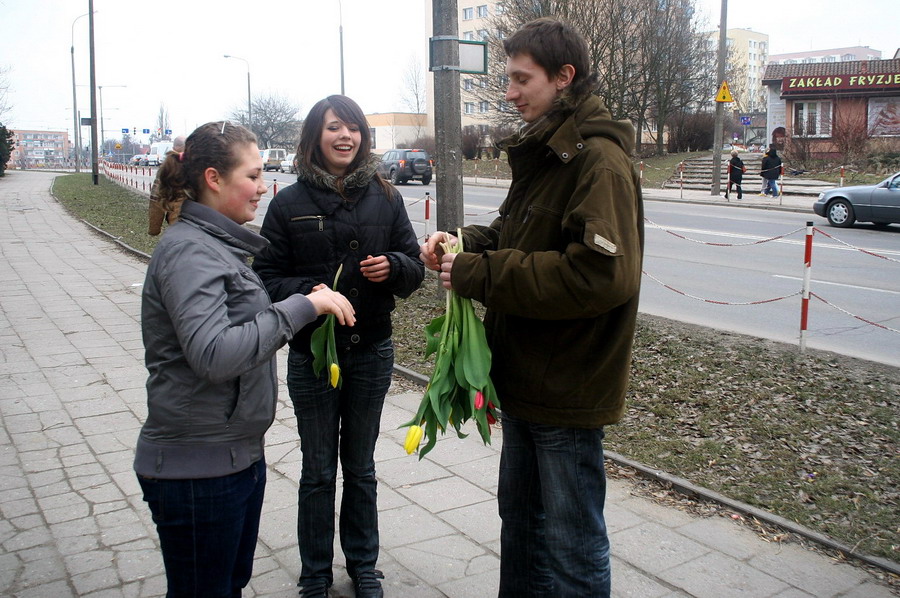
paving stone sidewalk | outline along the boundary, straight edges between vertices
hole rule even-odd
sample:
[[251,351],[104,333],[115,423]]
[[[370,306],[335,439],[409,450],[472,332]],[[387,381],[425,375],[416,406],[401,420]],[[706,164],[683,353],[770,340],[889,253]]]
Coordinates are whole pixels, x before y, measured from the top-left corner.
[[[30,598],[163,596],[166,584],[155,531],[132,470],[133,446],[146,412],[139,314],[144,265],[66,214],[49,194],[54,174],[10,171],[0,182],[0,554],[0,595]],[[412,417],[420,396],[398,391],[388,397],[376,452],[382,552],[379,566],[386,573],[385,592],[388,597],[496,597],[499,573],[499,523],[495,500],[502,431],[498,429],[492,446],[483,446],[475,433],[465,440],[447,437],[421,462],[402,450],[404,432],[396,426]],[[631,494],[628,481],[610,480],[607,514],[613,550],[614,597],[888,597],[893,593],[865,571],[799,546],[768,543],[743,527],[722,517],[700,518]],[[282,401],[267,439],[268,484],[253,579],[244,596],[295,597],[299,560],[295,543],[297,484],[300,457],[292,409],[284,400],[285,351],[278,354]],[[339,555],[332,597],[353,595]]]

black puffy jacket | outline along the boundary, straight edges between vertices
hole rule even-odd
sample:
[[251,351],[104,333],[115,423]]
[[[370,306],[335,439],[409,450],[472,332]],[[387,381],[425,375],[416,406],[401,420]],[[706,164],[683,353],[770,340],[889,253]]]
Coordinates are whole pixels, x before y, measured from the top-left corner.
[[[417,289],[424,277],[424,267],[419,257],[420,247],[400,195],[395,189],[389,198],[374,177],[367,186],[348,190],[347,201],[334,191],[316,187],[302,180],[281,190],[269,205],[261,231],[271,244],[253,263],[274,302],[298,292],[307,294],[320,282],[332,287],[338,266],[344,264],[336,290],[348,297],[356,312],[355,327],[336,326],[336,341],[339,347],[363,347],[391,336],[391,312],[395,306],[394,296],[407,297]],[[360,273],[360,262],[370,256],[387,255],[391,265],[390,277],[385,282],[373,283]],[[291,349],[310,353],[310,336],[317,326],[311,325],[301,330],[290,342]]]

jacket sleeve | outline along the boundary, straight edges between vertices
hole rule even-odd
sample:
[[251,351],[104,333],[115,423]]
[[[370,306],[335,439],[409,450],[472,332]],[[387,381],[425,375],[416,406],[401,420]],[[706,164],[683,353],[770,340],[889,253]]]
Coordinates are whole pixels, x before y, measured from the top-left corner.
[[452,287],[462,295],[478,300],[489,308],[511,315],[547,320],[587,318],[605,313],[626,302],[639,292],[643,247],[643,225],[640,193],[633,178],[604,167],[594,167],[580,176],[562,219],[562,235],[567,241],[564,250],[524,251],[517,249],[503,249],[478,253],[463,252],[455,259],[452,272]]
[[390,235],[390,250],[382,253],[387,256],[391,265],[389,278],[385,283],[393,294],[402,298],[410,296],[420,285],[424,277],[424,266],[419,257],[420,249],[417,237],[409,219],[402,196],[396,191],[390,205],[395,206],[394,213],[394,219]]
[[180,346],[191,369],[200,377],[216,384],[235,378],[265,362],[301,328],[316,319],[317,315],[311,302],[304,295],[295,295],[273,305],[263,306],[253,318],[244,322],[234,322],[229,318],[228,288],[235,285],[228,278],[243,276],[231,265],[224,263],[214,250],[197,243],[184,242],[172,246],[158,271],[158,282],[161,303],[172,321]]
[[291,237],[287,228],[287,216],[282,209],[282,203],[276,198],[270,202],[260,233],[271,243],[262,253],[254,258],[253,268],[260,276],[272,300],[280,301],[296,293],[309,294],[318,282],[306,277],[296,276],[292,269]]

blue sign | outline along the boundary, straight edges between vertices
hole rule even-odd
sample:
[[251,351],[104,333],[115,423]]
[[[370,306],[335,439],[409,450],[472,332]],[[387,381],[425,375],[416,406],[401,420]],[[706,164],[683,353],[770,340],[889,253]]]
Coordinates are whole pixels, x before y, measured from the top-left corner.
[[150,133],[150,129],[146,128],[142,130],[144,134],[148,134]]
[[123,134],[127,134],[129,133],[129,129],[127,128],[122,128],[121,131]]
[[747,116],[742,116],[740,117],[741,123],[741,125],[746,126],[750,126],[751,124],[751,117]]
[[166,129],[165,132],[166,135],[170,135],[172,134],[172,130],[170,129]]

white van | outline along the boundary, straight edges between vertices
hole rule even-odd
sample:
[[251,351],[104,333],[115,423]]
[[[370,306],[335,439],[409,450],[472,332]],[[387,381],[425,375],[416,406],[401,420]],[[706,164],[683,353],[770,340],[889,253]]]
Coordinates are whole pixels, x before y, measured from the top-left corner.
[[286,159],[287,152],[283,149],[278,148],[260,149],[259,152],[262,159],[264,171],[275,170],[281,170],[281,162]]
[[173,142],[158,142],[151,144],[149,153],[147,155],[147,164],[150,166],[159,166],[164,159],[168,151],[172,150],[173,146]]

